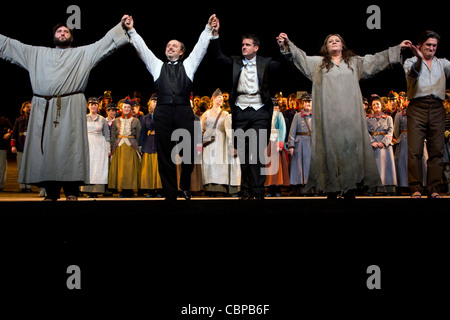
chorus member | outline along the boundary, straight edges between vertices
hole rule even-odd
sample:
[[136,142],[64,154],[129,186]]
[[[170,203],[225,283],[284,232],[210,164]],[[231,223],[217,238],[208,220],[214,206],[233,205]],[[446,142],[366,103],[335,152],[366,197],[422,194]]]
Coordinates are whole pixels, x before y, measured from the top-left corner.
[[154,112],[156,143],[158,151],[158,162],[163,189],[167,200],[177,200],[177,183],[176,166],[172,158],[172,152],[176,142],[171,140],[172,133],[177,129],[184,129],[189,135],[190,143],[188,144],[190,149],[184,152],[180,182],[181,194],[188,201],[191,197],[189,190],[194,163],[194,114],[190,105],[190,97],[193,85],[194,75],[206,52],[212,35],[212,31],[215,26],[216,16],[212,15],[193,50],[185,60],[186,49],[183,43],[177,40],[172,40],[167,44],[165,53],[167,60],[164,62],[156,57],[147,46],[142,38],[135,30],[133,20],[130,16],[129,33],[133,44],[139,56],[143,61],[153,78],[158,98],[158,103]]
[[0,35],[0,57],[23,68],[28,71],[34,96],[32,100],[32,111],[30,115],[21,169],[19,175],[19,183],[39,185],[46,188],[47,194],[46,201],[56,201],[60,196],[60,190],[62,186],[67,200],[77,200],[79,186],[89,183],[89,145],[87,133],[86,114],[86,102],[83,92],[87,85],[90,72],[99,62],[130,41],[124,29],[125,15],[119,24],[112,29],[100,40],[90,45],[78,47],[72,47],[73,36],[72,31],[64,24],[57,24],[52,32],[56,49],[27,45],[13,39]]
[[312,81],[313,119],[311,127],[312,132],[311,149],[311,165],[306,188],[316,187],[320,191],[327,193],[330,199],[336,198],[337,194],[342,192],[345,198],[354,198],[354,190],[366,186],[377,186],[381,183],[368,134],[364,110],[361,105],[362,98],[359,81],[370,78],[393,65],[401,62],[401,49],[411,46],[411,42],[407,40],[396,46],[382,52],[372,55],[359,56],[348,49],[340,35],[336,34],[331,34],[326,37],[320,51],[320,56],[309,56],[290,41],[285,33],[281,33],[277,39],[282,51],[293,53],[290,59],[294,64],[306,77]]
[[227,159],[227,142],[225,128],[225,122],[228,112],[222,110],[221,106],[223,102],[223,96],[221,90],[217,89],[212,95],[212,107],[203,114],[201,118],[201,122],[203,135],[203,156],[202,167],[203,189],[209,196],[214,196],[218,193],[228,193],[228,185],[229,177]]
[[0,116],[0,191],[3,191],[6,182],[7,174],[7,152],[10,146],[10,140],[12,132],[12,126],[10,121],[6,117]]
[[[289,172],[287,159],[288,159],[287,151],[284,143],[287,129],[285,119],[278,106],[279,105],[274,105],[271,126],[271,132],[267,149],[267,161],[266,159],[267,174],[265,184],[268,190],[267,197],[281,197],[281,185],[286,187],[290,185],[289,180]],[[275,157],[279,159],[276,161],[271,161]]]
[[407,95],[410,102],[407,110],[408,122],[408,181],[413,198],[420,198],[425,190],[422,182],[423,170],[422,172],[423,147],[424,141],[427,140],[428,159],[427,164],[428,168],[427,175],[427,192],[429,198],[442,198],[439,193],[443,170],[445,118],[445,110],[443,104],[445,98],[446,80],[450,74],[450,62],[444,58],[437,58],[435,54],[441,37],[433,31],[425,31],[419,35],[418,46],[411,46],[414,57],[407,59],[403,65],[406,76],[407,86]]
[[88,107],[90,111],[87,115],[87,126],[89,146],[90,172],[90,177],[89,184],[81,187],[81,192],[88,194],[88,198],[97,198],[99,194],[105,193],[108,181],[109,165],[110,143],[110,134],[107,121],[104,117],[99,114],[99,106],[100,102],[98,98],[94,97],[90,97],[88,100]]
[[372,187],[372,189],[368,191],[372,193],[379,191],[385,194],[393,195],[395,192],[395,188],[397,185],[397,177],[392,143],[394,127],[392,117],[387,115],[382,111],[386,107],[379,96],[373,94],[371,107],[372,105],[373,114],[366,118],[369,135],[381,180],[382,186],[377,188]]
[[109,103],[106,107],[106,115],[107,113],[106,121],[108,126],[109,132],[109,136],[111,136],[111,131],[113,123],[116,118],[117,112],[119,110],[116,104],[114,103]]
[[289,133],[289,153],[291,157],[290,164],[290,182],[292,195],[306,195],[304,188],[308,180],[311,157],[311,137],[312,107],[312,98],[310,94],[305,94],[302,96],[303,108],[299,113],[297,113],[294,117],[290,132]]
[[122,115],[115,120],[111,133],[111,152],[112,154],[108,184],[109,188],[121,190],[119,197],[121,198],[134,196],[134,190],[139,189],[140,163],[140,155],[138,147],[138,140],[140,136],[141,125],[139,120],[131,115],[131,101],[127,96],[122,103]]
[[139,146],[141,146],[142,159],[141,163],[140,184],[140,188],[143,190],[148,190],[147,198],[158,197],[162,197],[161,193],[162,185],[158,168],[157,153],[155,137],[154,114],[154,110],[157,103],[157,95],[153,93],[148,103],[148,114],[143,117],[142,121],[142,125],[139,142]]
[[[19,172],[22,162],[23,152],[25,144],[26,137],[28,125],[28,121],[31,110],[31,101],[27,101],[22,104],[20,112],[21,116],[15,120],[13,131],[11,138],[11,152],[17,155],[17,168]],[[25,184],[20,184],[20,192],[31,192],[31,185]]]

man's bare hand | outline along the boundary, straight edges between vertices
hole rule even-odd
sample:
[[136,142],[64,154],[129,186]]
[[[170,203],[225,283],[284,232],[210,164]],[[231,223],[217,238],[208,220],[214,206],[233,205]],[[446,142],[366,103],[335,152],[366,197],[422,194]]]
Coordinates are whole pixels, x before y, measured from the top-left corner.
[[133,30],[134,28],[134,21],[132,17],[133,16],[125,15],[124,15],[121,20],[122,27],[128,31]]

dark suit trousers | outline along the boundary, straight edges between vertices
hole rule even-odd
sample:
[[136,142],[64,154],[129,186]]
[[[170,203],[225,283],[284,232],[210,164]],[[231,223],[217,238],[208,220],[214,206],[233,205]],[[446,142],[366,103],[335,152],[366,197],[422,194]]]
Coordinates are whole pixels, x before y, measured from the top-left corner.
[[191,176],[194,166],[194,115],[190,105],[157,105],[154,112],[155,136],[159,171],[164,192],[167,197],[176,197],[178,191],[177,180],[176,165],[172,158],[175,153],[175,150],[177,141],[172,141],[172,133],[177,129],[184,129],[183,135],[180,141],[181,151],[180,155],[183,161],[181,164],[180,188],[183,190],[189,190],[190,186]]
[[[270,127],[271,120],[267,111],[264,107],[257,110],[250,107],[243,110],[238,107],[235,110],[236,114],[233,120],[235,121],[234,130],[242,129],[247,134],[249,129],[254,129],[256,141],[245,137],[245,143],[235,135],[239,159],[241,163],[241,192],[253,195],[264,195],[264,184],[267,177],[261,172],[265,167],[264,149],[267,147],[268,138],[268,131]],[[265,141],[264,145],[260,144]]]
[[411,192],[418,191],[422,193],[424,189],[423,182],[422,159],[424,142],[425,138],[427,141],[426,145],[429,157],[427,163],[427,185],[428,193],[431,194],[435,192],[439,192],[439,189],[443,173],[444,134],[445,130],[444,124],[445,118],[445,110],[441,100],[428,98],[424,99],[412,99],[407,110],[408,150],[408,180]]

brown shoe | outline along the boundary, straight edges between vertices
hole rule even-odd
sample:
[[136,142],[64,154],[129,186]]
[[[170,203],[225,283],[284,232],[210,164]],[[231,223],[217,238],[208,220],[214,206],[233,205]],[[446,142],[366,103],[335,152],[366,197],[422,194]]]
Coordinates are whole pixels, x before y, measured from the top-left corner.
[[78,197],[71,195],[70,195],[66,197],[66,201],[78,201]]

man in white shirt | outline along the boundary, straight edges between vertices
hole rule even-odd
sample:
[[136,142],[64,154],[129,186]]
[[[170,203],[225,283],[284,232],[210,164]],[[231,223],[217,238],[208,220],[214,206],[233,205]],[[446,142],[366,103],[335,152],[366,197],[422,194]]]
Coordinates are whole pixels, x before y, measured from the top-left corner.
[[429,157],[427,163],[427,186],[429,198],[442,198],[439,193],[439,189],[443,173],[443,165],[445,121],[445,110],[443,104],[445,98],[446,80],[450,75],[450,63],[447,59],[434,57],[440,39],[439,35],[432,31],[425,31],[419,37],[417,47],[411,44],[411,50],[415,56],[406,60],[404,66],[407,83],[407,95],[410,101],[407,111],[408,159],[408,181],[413,198],[420,198],[424,190],[422,169],[423,147],[425,138]]
[[155,137],[158,153],[158,165],[163,189],[167,200],[176,200],[178,187],[177,186],[176,166],[171,157],[175,144],[171,139],[172,133],[177,129],[185,129],[189,134],[190,142],[190,157],[183,156],[180,181],[181,194],[187,201],[192,197],[189,191],[191,174],[194,166],[194,115],[190,103],[190,95],[192,90],[194,75],[206,53],[216,22],[216,16],[212,15],[189,57],[184,59],[186,49],[183,43],[177,40],[172,40],[167,44],[165,53],[167,61],[163,62],[154,55],[146,45],[144,41],[135,30],[133,19],[129,16],[126,24],[133,46],[153,77],[155,88],[158,98],[157,105],[154,112]]
[[[216,59],[232,68],[233,83],[229,98],[232,115],[232,127],[234,131],[238,154],[241,164],[241,200],[254,199],[260,200],[264,199],[265,165],[264,150],[268,143],[269,139],[273,109],[273,104],[269,90],[269,74],[280,67],[281,63],[257,55],[261,41],[254,35],[250,34],[242,36],[241,56],[226,57],[221,51],[218,36],[219,23],[218,18],[213,32],[214,38],[211,42],[210,49]],[[251,141],[243,136],[250,137]],[[244,131],[244,135],[239,135]]]

